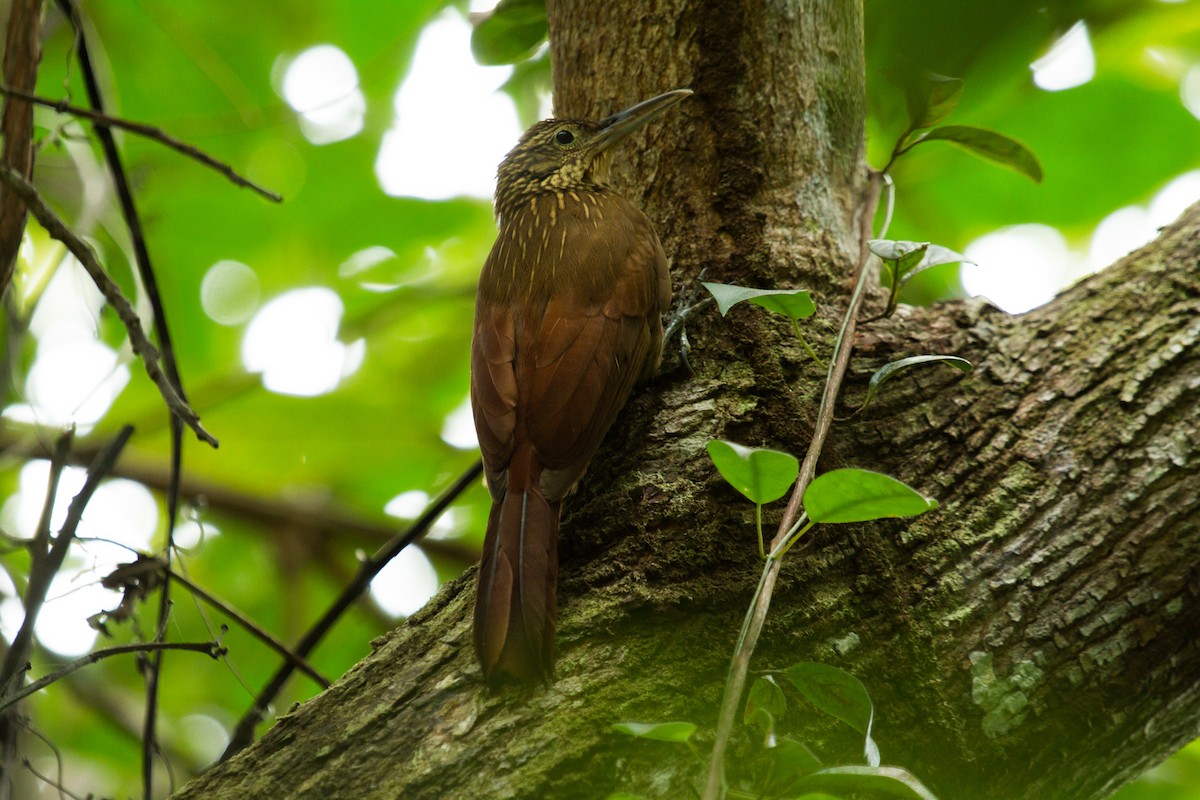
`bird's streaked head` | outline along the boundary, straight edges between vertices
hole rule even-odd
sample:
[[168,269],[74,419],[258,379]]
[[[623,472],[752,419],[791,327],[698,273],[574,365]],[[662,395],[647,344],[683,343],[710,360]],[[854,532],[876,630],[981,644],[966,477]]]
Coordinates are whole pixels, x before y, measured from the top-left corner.
[[496,204],[498,208],[516,199],[546,192],[561,192],[590,187],[603,186],[607,178],[611,146],[643,126],[692,93],[688,88],[662,94],[598,121],[582,119],[548,119],[537,123],[527,130],[499,166],[497,177]]

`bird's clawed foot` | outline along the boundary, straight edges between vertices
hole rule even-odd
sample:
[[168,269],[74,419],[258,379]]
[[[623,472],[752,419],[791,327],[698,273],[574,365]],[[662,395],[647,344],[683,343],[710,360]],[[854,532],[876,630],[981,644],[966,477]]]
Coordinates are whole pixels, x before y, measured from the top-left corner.
[[663,350],[665,354],[675,336],[679,336],[679,350],[680,360],[690,376],[696,375],[689,362],[690,343],[686,330],[686,320],[697,312],[715,301],[711,296],[701,298],[702,284],[707,268],[706,266],[697,277],[687,298],[678,308],[670,320],[665,330],[663,340]]

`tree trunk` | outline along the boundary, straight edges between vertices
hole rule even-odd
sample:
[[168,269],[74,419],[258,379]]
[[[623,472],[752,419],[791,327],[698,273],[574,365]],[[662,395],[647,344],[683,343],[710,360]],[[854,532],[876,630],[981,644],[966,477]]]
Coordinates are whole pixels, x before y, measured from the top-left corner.
[[[1200,210],[1197,206],[1153,244],[1031,314],[1013,318],[977,302],[909,310],[861,329],[841,415],[860,404],[870,372],[887,360],[925,352],[957,353],[977,364],[970,376],[931,367],[892,381],[869,410],[835,426],[821,469],[852,465],[889,472],[939,499],[941,508],[916,520],[815,528],[810,547],[788,555],[753,666],[759,671],[819,660],[854,672],[872,693],[883,760],[912,770],[942,798],[1102,797],[1197,734],[1200,717],[1200,479],[1200,404]],[[705,772],[686,748],[612,734],[612,722],[686,720],[699,724],[698,749],[707,751],[730,655],[759,571],[752,507],[718,479],[703,449],[710,437],[803,452],[824,376],[777,317],[739,308],[726,320],[707,310],[688,322],[695,376],[673,367],[630,403],[565,514],[561,549],[558,678],[550,688],[486,692],[469,646],[474,573],[456,580],[326,693],[284,716],[257,744],[188,785],[178,797],[599,798],[618,790],[655,798],[692,797]],[[558,113],[601,115],[659,91],[689,85],[697,94],[619,153],[621,183],[655,220],[673,262],[677,296],[685,297],[702,267],[708,279],[757,286],[809,286],[820,303],[810,341],[828,352],[859,246],[856,232],[865,183],[862,9],[852,2],[549,2]],[[855,735],[820,715],[793,710],[781,724],[830,763],[855,759]],[[728,762],[731,786],[752,782],[757,750],[740,726]]]

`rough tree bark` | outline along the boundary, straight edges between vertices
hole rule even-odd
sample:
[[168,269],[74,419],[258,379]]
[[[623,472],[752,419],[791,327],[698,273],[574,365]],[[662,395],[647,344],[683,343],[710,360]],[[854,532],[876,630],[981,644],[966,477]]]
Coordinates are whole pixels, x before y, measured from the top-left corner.
[[[808,659],[839,665],[860,677],[872,693],[884,762],[907,766],[943,798],[1100,798],[1200,732],[1200,523],[1200,404],[1200,208],[1193,208],[1154,243],[1032,313],[1014,319],[977,302],[907,310],[860,332],[844,411],[861,401],[869,371],[890,359],[925,352],[958,353],[978,365],[969,377],[931,368],[895,381],[868,412],[836,425],[821,468],[850,464],[889,472],[939,498],[942,508],[915,521],[819,528],[808,549],[788,556],[754,666],[762,670]],[[695,377],[672,368],[629,406],[564,519],[558,680],[546,690],[486,692],[471,654],[469,630],[474,574],[457,580],[326,693],[283,716],[256,745],[187,786],[178,797],[598,798],[620,789],[655,798],[691,797],[704,771],[683,747],[625,739],[608,731],[614,721],[687,719],[699,724],[701,751],[712,728],[729,657],[759,570],[750,507],[717,479],[702,449],[710,437],[803,451],[823,375],[775,318],[745,310],[723,321],[710,312],[689,323]],[[709,279],[754,285],[811,287],[822,304],[812,338],[828,348],[859,246],[854,233],[864,181],[862,8],[852,2],[556,1],[549,6],[559,112],[600,115],[661,90],[691,85],[696,96],[623,150],[623,180],[659,225],[682,296],[703,267]],[[792,714],[789,729],[833,762],[854,758],[854,739],[817,715]],[[750,778],[754,747],[742,736],[728,758],[733,784]]]

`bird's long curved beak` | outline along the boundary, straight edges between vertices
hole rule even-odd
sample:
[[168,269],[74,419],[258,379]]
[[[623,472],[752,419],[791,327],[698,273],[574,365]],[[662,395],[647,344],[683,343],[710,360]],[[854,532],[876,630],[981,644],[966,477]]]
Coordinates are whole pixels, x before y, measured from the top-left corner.
[[593,145],[597,151],[602,151],[658,117],[667,110],[693,93],[691,89],[677,89],[653,97],[612,115],[600,121],[601,131],[593,141]]

